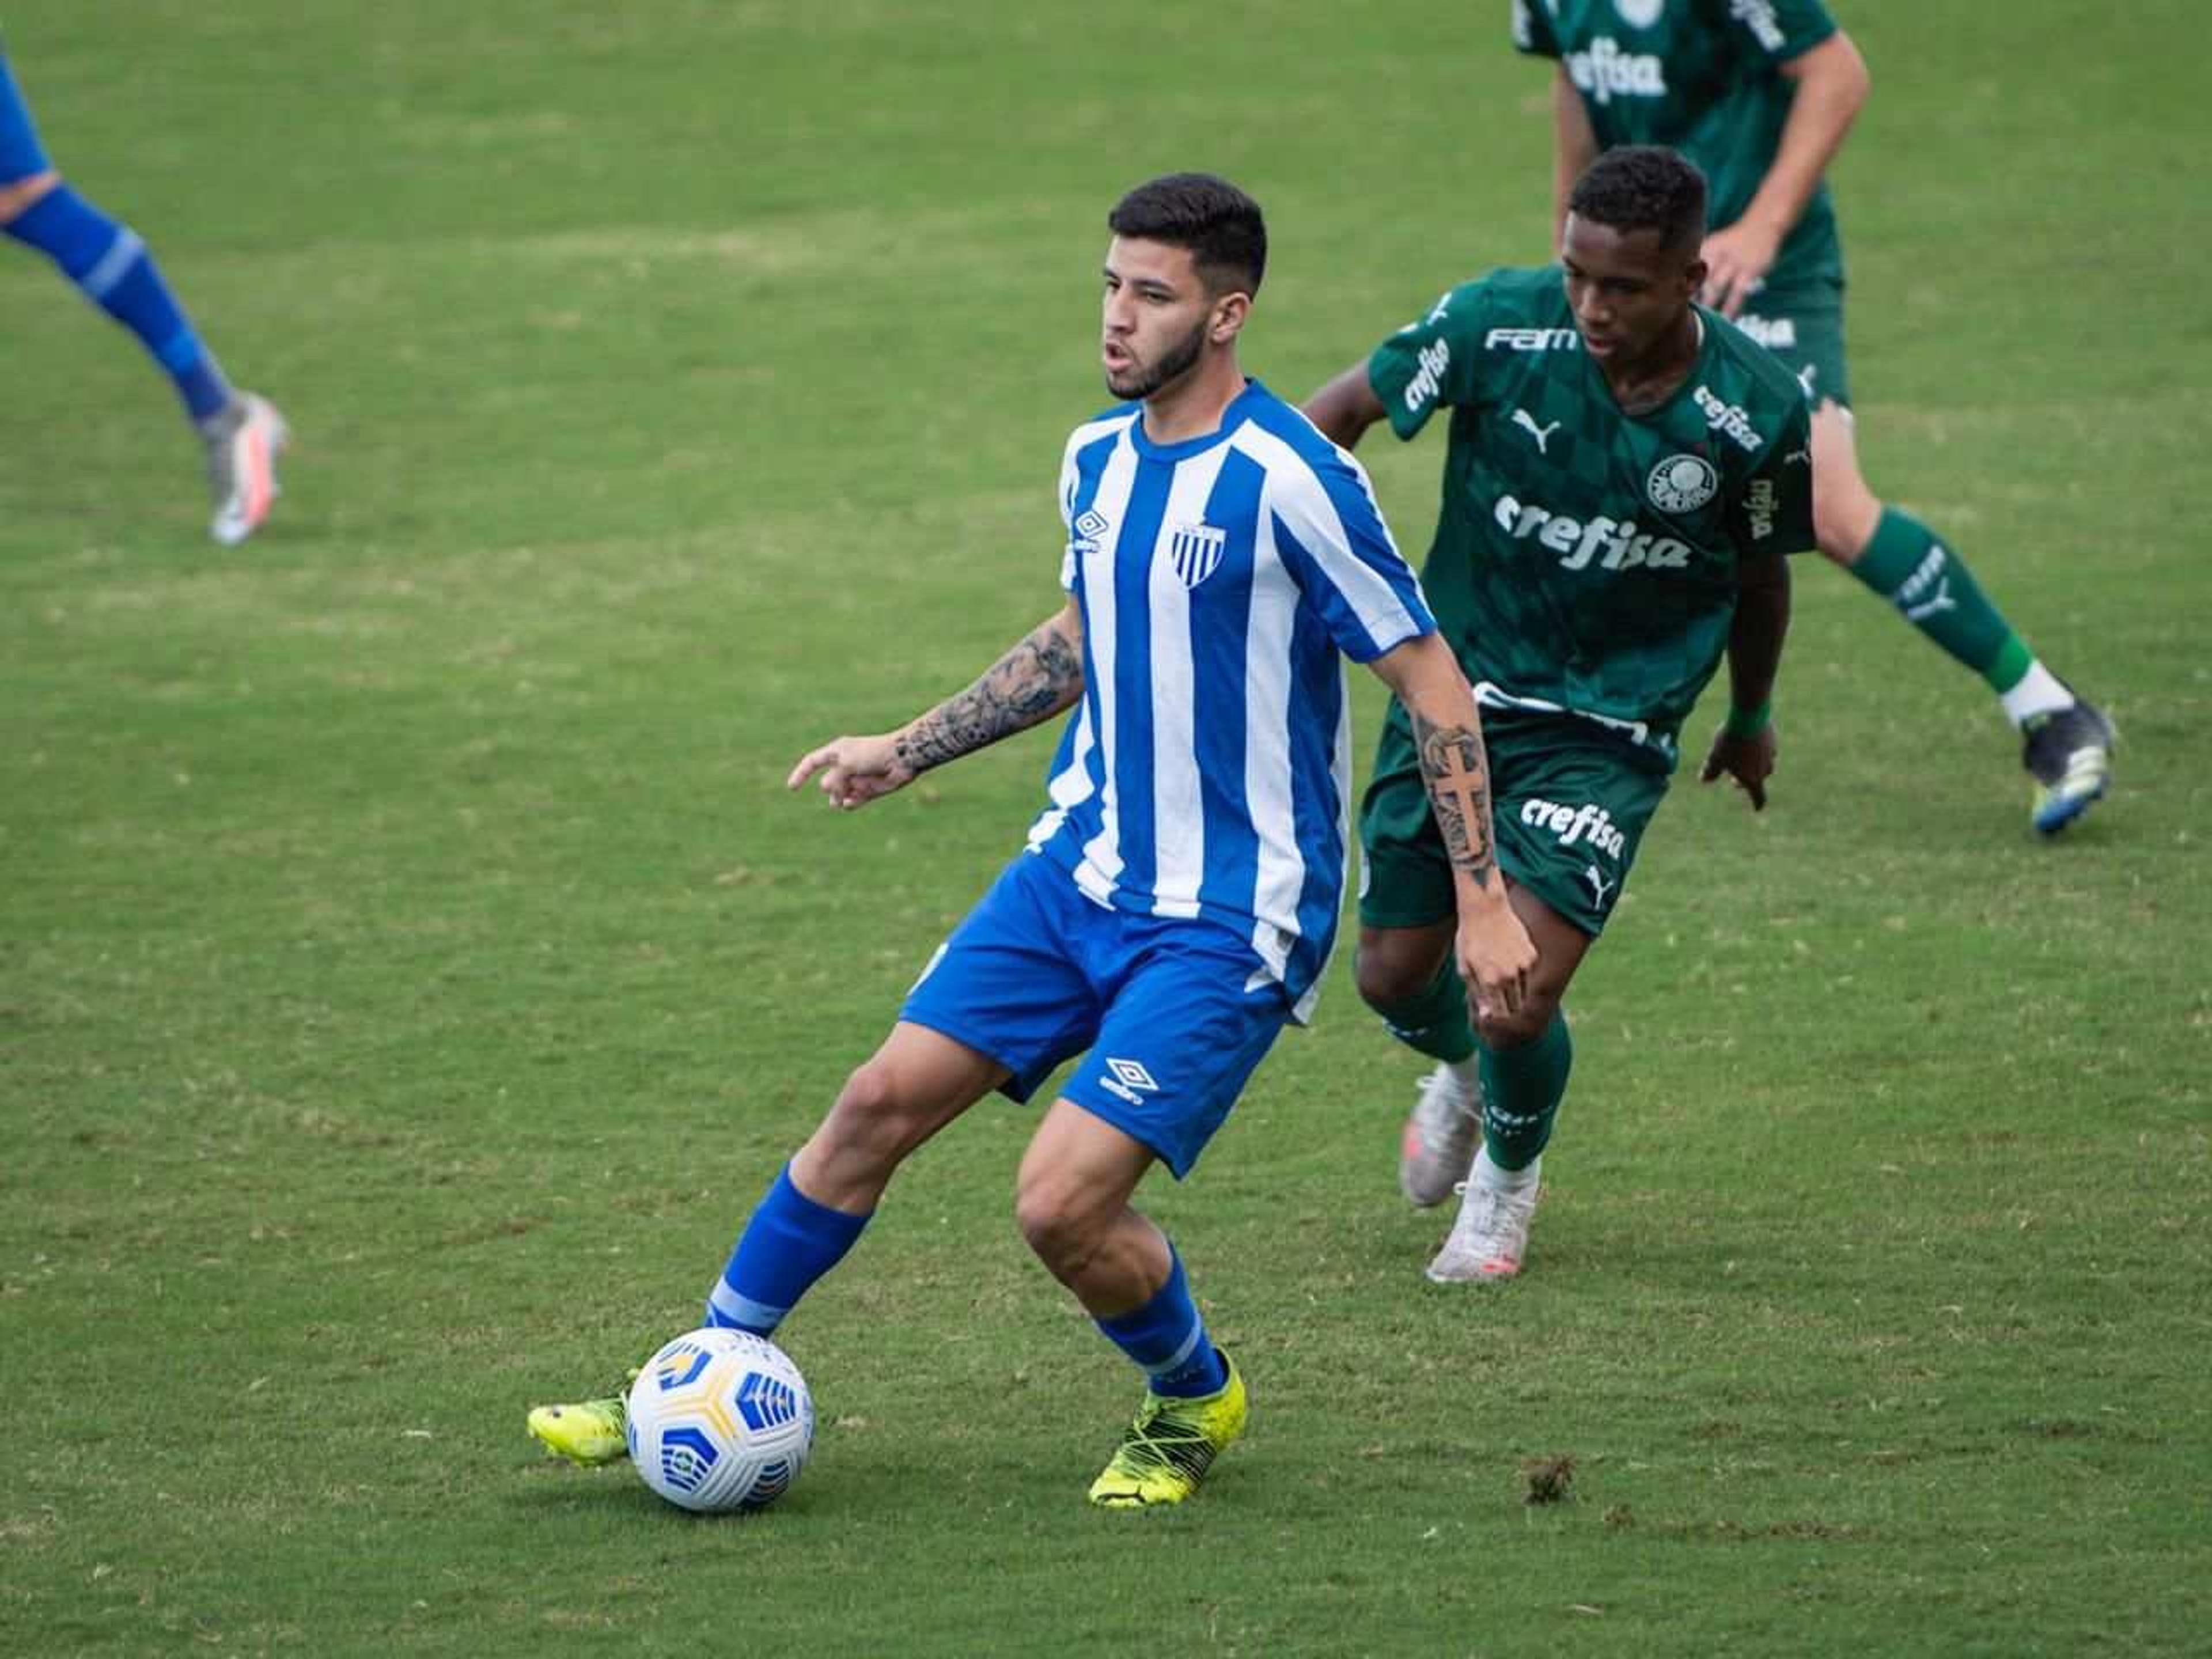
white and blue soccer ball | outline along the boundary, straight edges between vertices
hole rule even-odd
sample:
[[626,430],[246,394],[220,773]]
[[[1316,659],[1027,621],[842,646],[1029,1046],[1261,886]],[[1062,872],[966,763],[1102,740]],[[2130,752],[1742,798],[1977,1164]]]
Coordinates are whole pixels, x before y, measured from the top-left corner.
[[815,1410],[800,1370],[774,1342],[747,1332],[710,1328],[693,1331],[664,1344],[633,1380],[627,1402],[627,1436],[631,1462],[648,1486],[670,1503],[696,1512],[760,1510],[780,1498],[797,1477],[811,1450]]

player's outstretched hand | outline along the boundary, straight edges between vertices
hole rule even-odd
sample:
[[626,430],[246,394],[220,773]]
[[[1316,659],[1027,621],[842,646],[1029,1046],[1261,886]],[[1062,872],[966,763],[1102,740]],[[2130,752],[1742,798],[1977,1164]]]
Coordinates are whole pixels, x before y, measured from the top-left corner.
[[1455,941],[1458,966],[1476,1018],[1518,1012],[1526,997],[1528,976],[1536,965],[1537,951],[1518,915],[1504,898],[1502,885],[1496,902],[1480,906],[1460,918]]
[[818,773],[822,792],[834,806],[850,811],[905,786],[916,774],[901,757],[896,732],[870,736],[842,736],[811,751],[799,760],[787,779],[787,787],[795,791]]
[[1741,221],[1707,235],[1701,252],[1709,269],[1700,298],[1727,318],[1735,319],[1772,265],[1779,250],[1779,238],[1757,226]]
[[1765,784],[1774,770],[1778,748],[1775,727],[1770,723],[1753,737],[1732,737],[1724,727],[1717,733],[1700,773],[1700,781],[1710,784],[1723,775],[1732,777],[1746,793],[1754,811],[1763,810],[1766,801]]

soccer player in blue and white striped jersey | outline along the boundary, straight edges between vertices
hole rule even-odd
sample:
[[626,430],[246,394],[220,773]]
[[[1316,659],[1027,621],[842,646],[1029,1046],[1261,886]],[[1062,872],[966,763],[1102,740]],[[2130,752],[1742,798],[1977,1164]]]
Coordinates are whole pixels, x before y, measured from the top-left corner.
[[[1283,1025],[1306,1017],[1335,933],[1347,848],[1350,737],[1341,656],[1371,665],[1409,708],[1460,900],[1456,958],[1480,1007],[1517,1007],[1534,951],[1508,903],[1492,852],[1486,767],[1473,696],[1353,459],[1238,367],[1236,347],[1265,267],[1265,224],[1249,196],[1210,175],[1175,174],[1138,187],[1109,216],[1102,358],[1117,407],[1074,431],[1060,467],[1065,604],[967,690],[890,733],[837,738],[802,757],[792,775],[848,810],[893,792],[929,769],[1072,709],[1028,845],[932,959],[883,1046],[860,1067],[753,1212],[708,1300],[708,1321],[767,1334],[852,1246],[903,1158],[992,1090],[1024,1099],[1066,1060],[1082,1054],[1032,1138],[1018,1176],[1017,1218],[1034,1251],[1149,1379],[1146,1401],[1090,1497],[1108,1508],[1181,1502],[1245,1423],[1244,1382],[1207,1334],[1175,1249],[1129,1200],[1155,1161],[1185,1176]],[[622,1401],[610,1399],[533,1411],[531,1429],[553,1449],[589,1462],[622,1455]]]

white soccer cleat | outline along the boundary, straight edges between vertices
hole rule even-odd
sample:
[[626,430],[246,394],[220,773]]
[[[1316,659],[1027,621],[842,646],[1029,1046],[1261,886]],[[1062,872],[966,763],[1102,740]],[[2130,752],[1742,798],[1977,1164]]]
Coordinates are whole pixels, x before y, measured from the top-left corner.
[[1498,1282],[1516,1276],[1525,1255],[1533,1216],[1541,1188],[1535,1182],[1520,1191],[1500,1191],[1471,1177],[1462,1184],[1462,1204],[1445,1243],[1425,1270],[1427,1279],[1437,1283]]
[[210,532],[222,545],[236,545],[246,539],[264,520],[278,492],[274,464],[289,442],[289,428],[272,404],[257,393],[240,393],[241,413],[208,437],[210,480],[216,506]]
[[1429,1209],[1443,1202],[1466,1179],[1482,1140],[1479,1100],[1468,1101],[1447,1066],[1440,1063],[1422,1084],[1419,1102],[1403,1127],[1399,1179],[1402,1193],[1415,1207]]

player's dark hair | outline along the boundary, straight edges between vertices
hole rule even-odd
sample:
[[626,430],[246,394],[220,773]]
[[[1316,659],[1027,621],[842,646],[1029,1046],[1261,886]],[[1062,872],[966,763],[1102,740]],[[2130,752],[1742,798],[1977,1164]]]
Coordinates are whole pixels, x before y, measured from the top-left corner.
[[1622,234],[1647,229],[1658,231],[1663,246],[1693,251],[1702,243],[1706,226],[1707,190],[1705,179],[1698,167],[1674,150],[1656,145],[1632,145],[1607,150],[1576,182],[1568,198],[1568,210],[1579,219],[1603,225]]
[[1163,176],[1140,185],[1126,194],[1108,216],[1108,228],[1116,235],[1152,240],[1191,250],[1201,276],[1215,294],[1237,290],[1256,296],[1265,270],[1267,236],[1258,203],[1232,184],[1212,174],[1188,173]]

